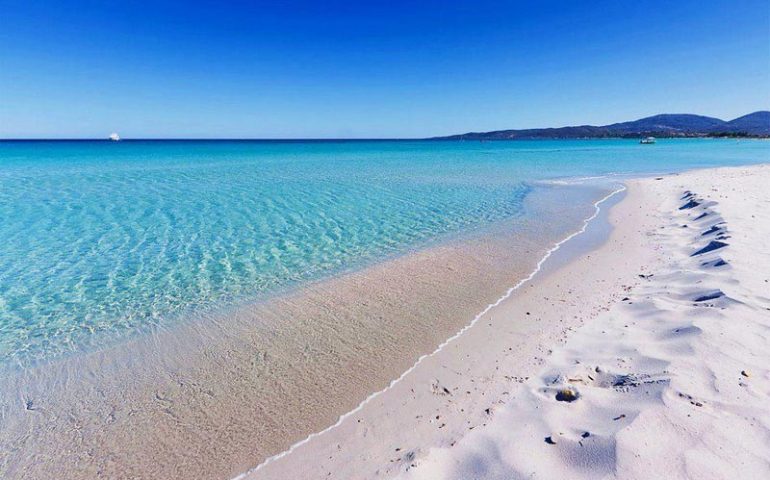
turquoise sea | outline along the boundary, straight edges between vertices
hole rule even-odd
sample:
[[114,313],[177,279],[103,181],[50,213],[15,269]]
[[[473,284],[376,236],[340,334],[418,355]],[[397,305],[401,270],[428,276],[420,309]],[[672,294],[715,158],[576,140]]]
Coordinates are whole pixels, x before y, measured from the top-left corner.
[[634,140],[475,142],[416,141],[0,141],[0,362],[18,363],[45,360],[86,349],[148,329],[172,324],[181,318],[223,308],[373,262],[523,215],[522,203],[537,189],[552,188],[563,180],[597,177],[615,181],[625,175],[673,172],[702,167],[770,162],[770,142],[696,139],[658,141],[657,145],[640,145]]

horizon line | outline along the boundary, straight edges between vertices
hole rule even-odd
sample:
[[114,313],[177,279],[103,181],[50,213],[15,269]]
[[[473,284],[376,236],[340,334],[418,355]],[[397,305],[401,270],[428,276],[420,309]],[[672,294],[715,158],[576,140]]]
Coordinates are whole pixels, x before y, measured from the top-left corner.
[[[287,143],[294,142],[395,142],[418,141],[431,141],[474,142],[478,141],[489,142],[514,141],[583,140],[638,140],[641,135],[621,136],[596,136],[574,137],[527,137],[471,139],[461,138],[468,133],[448,136],[432,137],[410,137],[350,138],[240,138],[235,137],[187,138],[180,137],[154,138],[122,138],[118,141],[111,140],[109,137],[75,138],[0,138],[0,143],[13,142],[86,142],[120,143],[129,142],[191,142],[200,141],[223,142],[273,142],[278,143],[283,142]],[[683,135],[669,136],[659,135],[655,138],[664,139],[717,139],[726,137],[719,135],[704,134],[706,135]],[[753,139],[764,140],[768,137],[748,135],[740,139]]]

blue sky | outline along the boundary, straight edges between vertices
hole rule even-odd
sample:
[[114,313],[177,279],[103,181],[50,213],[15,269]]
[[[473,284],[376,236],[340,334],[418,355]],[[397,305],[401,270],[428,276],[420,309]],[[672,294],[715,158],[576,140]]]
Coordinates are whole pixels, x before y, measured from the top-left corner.
[[727,119],[770,107],[770,9],[766,0],[729,2],[691,1],[525,2],[352,2],[166,1],[146,2],[0,0],[0,138],[39,137],[104,137],[114,130],[128,137],[323,138],[336,137],[417,137],[494,129],[611,123],[663,112],[704,114]]

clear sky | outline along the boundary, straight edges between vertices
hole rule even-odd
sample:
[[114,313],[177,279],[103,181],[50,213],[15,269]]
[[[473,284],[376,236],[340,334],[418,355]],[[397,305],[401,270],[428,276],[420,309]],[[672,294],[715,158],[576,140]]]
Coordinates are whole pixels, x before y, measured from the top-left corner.
[[135,1],[0,0],[0,138],[39,137],[104,137],[115,130],[125,137],[322,138],[334,137],[417,137],[497,129],[609,123],[660,113],[696,113],[728,119],[770,106],[770,6],[767,1],[571,1],[511,2],[478,0],[465,2],[336,1],[296,2],[228,1]]

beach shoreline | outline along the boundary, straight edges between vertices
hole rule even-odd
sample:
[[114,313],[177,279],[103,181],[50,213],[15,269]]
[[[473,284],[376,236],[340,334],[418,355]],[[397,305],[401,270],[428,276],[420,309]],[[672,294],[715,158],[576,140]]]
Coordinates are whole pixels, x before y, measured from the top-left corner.
[[[647,287],[652,276],[671,267],[671,254],[662,248],[658,232],[676,215],[680,196],[692,185],[707,208],[716,204],[708,197],[719,191],[721,175],[732,181],[723,186],[739,192],[743,185],[736,177],[753,178],[749,197],[766,203],[756,186],[769,174],[767,165],[742,168],[709,169],[629,181],[628,197],[609,212],[613,230],[606,242],[588,254],[533,279],[529,285],[483,316],[451,346],[421,364],[399,383],[362,408],[350,413],[339,425],[298,445],[291,454],[283,455],[238,478],[366,478],[403,476],[407,478],[518,478],[532,472],[537,479],[559,475],[583,478],[617,474],[622,478],[643,477],[648,459],[633,450],[649,453],[646,436],[625,435],[627,459],[614,459],[616,440],[622,430],[602,432],[600,426],[583,438],[587,430],[575,433],[578,427],[557,426],[561,423],[595,425],[596,408],[628,410],[609,419],[610,424],[646,429],[631,421],[640,415],[618,398],[615,405],[588,400],[576,400],[572,411],[563,408],[573,402],[552,400],[561,389],[579,390],[569,381],[572,368],[599,348],[596,342],[578,342],[579,350],[564,360],[564,345],[576,343],[575,337],[592,328],[611,329],[606,319]],[[672,453],[660,467],[680,478],[705,471],[703,465],[687,469],[676,466],[682,460]],[[727,478],[740,467],[721,455],[713,478]],[[770,464],[755,448],[750,469],[761,476]],[[615,378],[653,378],[651,385],[668,384],[651,373],[642,371]],[[687,236],[671,240],[670,248],[690,250]],[[621,364],[602,367],[606,370],[622,370],[624,362],[633,363],[633,356],[619,353]],[[688,448],[676,447],[677,435],[662,441],[683,457]],[[545,328],[526,330],[524,322],[511,322],[513,318],[532,319]],[[767,425],[750,427],[755,441],[768,434]],[[756,359],[749,375],[766,384],[767,371],[756,372]],[[688,407],[704,404],[685,392],[676,398],[692,399]],[[614,390],[630,389],[647,384],[642,379]],[[582,404],[593,405],[587,414],[573,411]],[[594,449],[576,451],[589,437]],[[660,407],[653,403],[637,407],[639,412]],[[552,373],[555,358],[565,374]],[[526,452],[539,450],[553,448],[529,458]],[[613,333],[624,336],[623,327],[613,326]],[[649,342],[650,338],[631,337],[631,341]],[[766,244],[758,246],[761,254],[768,255]],[[741,205],[746,209],[758,209],[759,205]],[[752,356],[757,352],[737,352]],[[764,415],[759,410],[755,422]],[[662,361],[648,360],[656,366]]]
[[[268,458],[251,470],[234,478],[238,480],[248,478],[258,474],[262,469],[294,452],[299,448],[326,433],[330,432],[341,425],[344,421],[362,410],[365,406],[393,388],[419,367],[422,362],[440,353],[454,341],[474,326],[493,309],[508,301],[517,290],[531,281],[540,274],[548,261],[554,262],[559,260],[551,259],[557,255],[564,245],[576,237],[585,233],[589,225],[602,212],[601,205],[608,202],[618,195],[626,191],[626,187],[621,187],[614,190],[594,203],[595,212],[583,221],[581,228],[571,233],[551,247],[538,262],[530,274],[520,280],[493,303],[491,303],[456,333],[444,341],[432,352],[421,355],[413,365],[402,373],[399,377],[391,381],[387,387],[371,394],[354,409],[342,415],[336,423],[319,432],[314,433],[282,452]],[[434,388],[441,388],[437,384]]]
[[[483,232],[446,242],[299,288],[262,302],[229,311],[225,316],[159,329],[121,343],[4,375],[0,403],[7,423],[0,437],[0,472],[9,477],[44,478],[57,472],[71,478],[91,478],[96,471],[118,478],[170,476],[217,478],[234,476],[254,467],[256,460],[276,454],[315,431],[322,430],[406,371],[421,354],[432,351],[510,285],[524,277],[546,250],[551,238],[559,239],[594,209],[586,199],[604,194],[602,188],[541,187],[539,196],[551,198],[551,191],[575,191],[577,201],[565,211],[559,200],[529,199],[529,228],[517,218]],[[530,237],[521,233],[524,227],[535,230]],[[46,459],[62,458],[54,464]]]
[[[303,312],[331,310],[333,305],[359,305],[350,317],[398,299],[417,301],[433,288],[431,277],[467,278],[468,284],[456,280],[457,291],[441,292],[441,307],[456,314],[453,319],[437,317],[439,310],[415,304],[407,323],[424,319],[415,345],[384,337],[403,350],[388,350],[390,343],[372,344],[364,330],[350,340],[349,363],[365,358],[369,367],[340,363],[327,370],[307,370],[307,363],[297,363],[289,371],[306,376],[304,384],[316,387],[282,391],[276,407],[256,403],[253,394],[266,386],[286,388],[276,383],[257,383],[270,377],[271,352],[261,351],[251,335],[269,335],[268,339],[301,337],[296,330],[270,331],[254,327],[255,312],[245,311],[236,323],[213,322],[218,334],[184,325],[184,342],[175,342],[180,330],[159,332],[147,342],[131,344],[121,356],[96,351],[75,370],[56,373],[56,399],[29,374],[5,393],[2,403],[10,428],[6,430],[0,470],[10,477],[44,478],[63,466],[69,478],[88,478],[105,474],[115,478],[163,476],[177,478],[364,478],[421,475],[453,478],[443,458],[450,458],[473,432],[480,432],[538,377],[554,354],[580,330],[617,305],[664,263],[650,233],[659,228],[660,216],[652,215],[663,194],[647,186],[668,183],[673,179],[713,175],[714,169],[625,181],[629,189],[617,189],[597,200],[577,231],[564,232],[555,248],[543,251],[529,267],[493,253],[509,249],[504,234],[490,247],[489,236],[424,251],[314,286],[305,300],[277,303],[258,312],[290,310],[302,319]],[[315,365],[339,358],[339,352],[303,347]],[[319,401],[330,384],[338,393],[356,392],[322,406]],[[490,297],[506,277],[518,282],[501,297]],[[462,317],[474,319],[449,338],[445,333]],[[405,262],[399,276],[386,281],[391,262]],[[390,297],[379,297],[362,285],[385,285]],[[375,322],[371,327],[393,334],[404,327]],[[767,166],[723,169],[729,171],[767,172]],[[473,317],[480,298],[489,298],[489,307]],[[53,456],[62,459],[55,464],[37,460]],[[97,380],[83,390],[83,377]],[[339,378],[339,368],[356,374]],[[11,438],[7,432],[34,432]],[[418,283],[399,285],[407,276]],[[312,326],[312,315],[298,324]],[[410,352],[432,352],[411,359]],[[332,329],[324,338],[343,334]],[[179,445],[190,445],[180,456]]]

